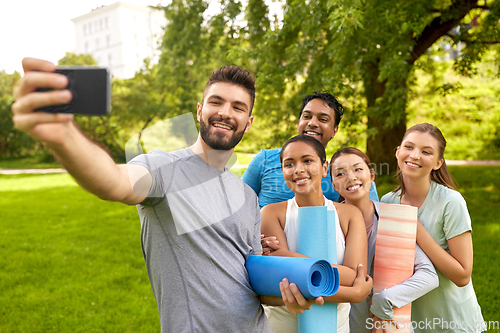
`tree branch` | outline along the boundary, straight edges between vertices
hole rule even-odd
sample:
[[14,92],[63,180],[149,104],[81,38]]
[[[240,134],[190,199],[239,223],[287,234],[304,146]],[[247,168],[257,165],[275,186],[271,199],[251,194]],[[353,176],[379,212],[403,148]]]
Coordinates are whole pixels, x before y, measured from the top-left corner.
[[[426,52],[427,49],[441,37],[454,27],[473,9],[483,7],[478,5],[478,0],[461,0],[454,2],[445,10],[441,12],[441,16],[434,18],[430,24],[426,26],[422,32],[415,41],[415,45],[413,49],[412,55],[408,62],[411,66],[422,55]],[[452,17],[444,22],[443,17]]]

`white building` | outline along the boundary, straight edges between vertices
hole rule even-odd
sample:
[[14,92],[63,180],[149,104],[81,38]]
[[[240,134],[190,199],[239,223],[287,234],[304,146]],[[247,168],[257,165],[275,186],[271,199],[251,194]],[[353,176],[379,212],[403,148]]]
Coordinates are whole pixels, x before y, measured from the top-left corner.
[[110,5],[99,7],[86,14],[72,19],[75,27],[76,37],[76,54],[91,54],[100,66],[110,68],[112,76],[123,79],[131,78],[143,65],[143,60],[148,57],[157,63],[160,53],[158,48],[161,42],[167,22],[163,11],[152,8],[135,5],[120,1]]

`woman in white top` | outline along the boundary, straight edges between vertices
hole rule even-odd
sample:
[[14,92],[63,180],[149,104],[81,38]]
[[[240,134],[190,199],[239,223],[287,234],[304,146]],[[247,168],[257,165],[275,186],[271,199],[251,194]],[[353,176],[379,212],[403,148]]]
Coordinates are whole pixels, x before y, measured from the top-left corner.
[[[381,320],[393,321],[393,308],[399,308],[417,299],[437,287],[439,283],[437,274],[430,260],[417,245],[415,250],[414,273],[412,277],[399,284],[373,295],[369,295],[366,300],[360,303],[352,304],[350,315],[350,330],[354,333],[371,333],[373,328],[392,327],[390,322],[385,323]],[[370,167],[371,163],[367,155],[358,149],[351,147],[339,149],[333,156],[330,163],[332,182],[340,195],[339,201],[354,205],[359,208],[363,215],[368,245],[367,271],[369,275],[373,276],[373,269],[380,203],[369,199],[369,191],[375,176],[374,170]]]
[[[337,332],[349,332],[349,317],[350,302],[360,302],[364,300],[370,291],[372,284],[371,278],[366,275],[366,263],[367,243],[362,215],[356,207],[350,205],[334,203],[323,196],[321,185],[321,180],[327,174],[328,164],[325,151],[323,145],[316,139],[306,135],[299,135],[285,142],[280,155],[285,184],[295,193],[295,197],[287,201],[271,204],[262,208],[261,213],[262,223],[261,230],[267,240],[271,236],[275,236],[278,243],[270,242],[271,251],[264,249],[264,255],[296,257],[306,257],[296,252],[298,207],[311,206],[327,206],[329,210],[336,210],[337,236],[338,267],[340,278],[340,289],[334,296],[323,298],[327,302],[343,303],[338,305],[337,316]],[[291,313],[283,306],[281,307],[270,307],[266,309],[266,314],[275,333],[290,333],[297,332],[297,319],[295,313]]]

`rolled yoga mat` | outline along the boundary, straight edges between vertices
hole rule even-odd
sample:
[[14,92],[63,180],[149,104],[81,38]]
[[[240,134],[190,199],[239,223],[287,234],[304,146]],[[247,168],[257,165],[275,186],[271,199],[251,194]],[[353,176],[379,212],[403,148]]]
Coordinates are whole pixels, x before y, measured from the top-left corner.
[[245,265],[248,272],[251,285],[255,292],[259,295],[266,295],[281,296],[279,284],[286,277],[290,283],[295,283],[302,294],[307,299],[312,299],[319,296],[330,296],[336,293],[339,287],[339,276],[337,268],[331,266],[328,261],[309,258],[281,257],[254,255],[249,255]]
[[[379,218],[374,261],[373,292],[376,293],[393,286],[401,283],[413,275],[416,239],[417,219],[417,207],[395,204],[385,204],[381,203]],[[394,322],[399,325],[400,329],[396,329],[395,324],[386,331],[389,332],[411,332],[411,303],[399,308],[394,308]]]
[[[297,252],[312,258],[326,260],[332,264],[337,264],[336,238],[335,211],[328,211],[326,206],[316,206],[312,207],[298,207],[298,229]],[[337,332],[337,303],[325,303],[321,306],[313,305],[311,309],[301,314],[298,314],[298,333]]]

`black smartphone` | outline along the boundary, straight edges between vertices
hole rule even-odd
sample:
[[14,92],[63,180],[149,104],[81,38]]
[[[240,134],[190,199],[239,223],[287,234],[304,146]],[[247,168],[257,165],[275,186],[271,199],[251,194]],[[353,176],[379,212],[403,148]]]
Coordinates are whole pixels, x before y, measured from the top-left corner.
[[[111,90],[110,75],[107,68],[81,67],[68,67],[66,68],[58,68],[55,72],[67,76],[69,83],[67,87],[71,92],[73,96],[72,101],[67,104],[54,105],[42,107],[36,111],[55,113],[70,113],[84,115],[105,115],[109,114],[111,105]],[[49,91],[54,89],[39,89],[36,91]]]

